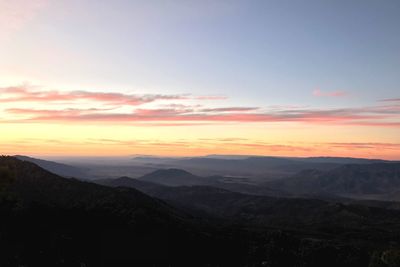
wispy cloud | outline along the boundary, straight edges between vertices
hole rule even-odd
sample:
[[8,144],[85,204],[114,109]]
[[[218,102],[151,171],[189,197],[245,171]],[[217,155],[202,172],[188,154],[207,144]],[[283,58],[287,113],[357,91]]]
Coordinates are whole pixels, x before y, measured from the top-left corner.
[[[137,109],[128,113],[109,112],[108,110],[100,109],[66,109],[62,110],[44,109],[18,109],[14,108],[5,110],[5,112],[27,116],[21,121],[38,122],[106,122],[113,123],[148,122],[243,122],[267,122],[271,123],[276,122],[296,122],[320,124],[338,124],[349,125],[374,126],[399,127],[399,114],[382,114],[378,112],[371,112],[375,109],[350,109],[314,110],[284,110],[260,113],[236,112],[221,112],[219,113],[189,110],[185,109]],[[396,117],[397,121],[388,121]]]
[[277,151],[300,151],[309,151],[313,150],[309,146],[303,145],[293,145],[275,144],[259,141],[250,140],[243,138],[209,138],[205,139],[189,140],[179,140],[172,142],[167,142],[160,140],[129,140],[107,139],[90,139],[90,143],[98,144],[118,146],[150,147],[154,146],[161,149],[166,147],[169,148],[171,147],[184,149],[189,147],[194,148],[207,148],[224,146],[230,150],[240,150],[246,149],[263,150],[272,152]]
[[363,149],[382,150],[393,150],[400,151],[400,143],[391,143],[371,142],[352,142],[346,143],[334,142],[332,143],[327,143],[327,145],[334,147],[343,148],[353,150]]
[[334,91],[322,91],[319,89],[315,89],[312,94],[317,97],[343,97],[349,95],[345,92],[340,90]]
[[[20,122],[75,123],[100,123],[104,122],[112,124],[143,124],[155,126],[183,126],[218,123],[266,123],[291,122],[324,125],[329,125],[389,127],[400,127],[400,102],[392,101],[380,101],[375,105],[361,107],[316,109],[311,107],[286,106],[262,107],[242,107],[238,106],[212,107],[206,107],[198,104],[199,100],[196,96],[186,95],[148,95],[102,92],[76,91],[53,91],[33,89],[25,86],[0,88],[0,103],[12,104],[12,108],[8,107],[0,108],[5,118],[10,116],[2,122]],[[64,103],[56,108],[50,103]],[[150,106],[144,105],[152,102]]]
[[383,99],[379,101],[386,102],[400,102],[400,98],[387,98],[389,99]]
[[77,109],[73,108],[57,110],[37,109],[12,108],[10,109],[6,109],[6,112],[14,114],[18,114],[25,115],[27,114],[39,116],[58,116],[63,117],[72,116],[70,117],[77,116],[81,116],[87,114],[94,114],[97,112],[102,112],[110,110],[111,109],[88,108],[90,109]]
[[149,147],[154,146],[158,148],[167,147],[178,147],[182,148],[189,147],[195,148],[206,147],[224,147],[230,150],[237,151],[250,150],[276,152],[318,152],[321,148],[323,152],[328,149],[362,150],[379,151],[389,151],[393,152],[400,151],[400,143],[365,142],[335,142],[315,143],[311,142],[305,143],[287,144],[271,143],[263,141],[243,138],[228,137],[226,138],[202,138],[194,140],[179,140],[172,142],[167,142],[160,140],[147,140],[143,139],[137,140],[100,139],[90,139],[90,142],[97,144],[121,146]]
[[170,100],[187,99],[189,96],[181,95],[142,95],[132,94],[114,93],[100,92],[78,91],[63,92],[59,91],[48,91],[32,90],[31,88],[24,86],[20,86],[16,87],[12,87],[0,88],[0,102],[6,103],[9,102],[43,102],[47,103],[52,102],[64,102],[89,101],[100,102],[104,104],[115,105],[130,105],[135,106],[159,100]]

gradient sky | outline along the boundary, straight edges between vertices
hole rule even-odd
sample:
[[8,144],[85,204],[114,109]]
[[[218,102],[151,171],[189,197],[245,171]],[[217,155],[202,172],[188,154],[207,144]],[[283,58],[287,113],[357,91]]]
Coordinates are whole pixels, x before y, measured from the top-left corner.
[[0,154],[55,155],[121,155],[144,154],[167,155],[241,154],[304,156],[321,155],[400,159],[400,1],[340,0],[195,1],[71,0],[0,0]]

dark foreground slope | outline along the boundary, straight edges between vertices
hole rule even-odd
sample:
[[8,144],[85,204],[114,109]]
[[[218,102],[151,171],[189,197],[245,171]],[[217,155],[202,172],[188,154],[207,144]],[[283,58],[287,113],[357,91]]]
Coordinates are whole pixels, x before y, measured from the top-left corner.
[[213,263],[221,262],[243,264],[248,260],[248,247],[237,237],[232,237],[217,230],[208,230],[204,227],[193,223],[191,218],[179,212],[162,202],[149,197],[134,189],[114,189],[89,183],[59,177],[44,170],[31,163],[22,161],[9,157],[1,157],[0,162],[0,186],[1,190],[0,205],[0,250],[2,254],[0,266],[102,266],[114,266],[119,263],[183,263],[195,266],[204,262]]
[[[392,261],[396,259],[398,234],[396,217],[398,213],[377,213],[377,216],[384,215],[387,219],[376,223],[391,222],[385,225],[392,234],[392,238],[387,238],[386,234],[378,241],[375,235],[361,237],[341,235],[338,239],[335,232],[322,234],[316,229],[310,229],[299,224],[298,229],[286,230],[277,226],[267,228],[264,224],[240,226],[233,219],[232,224],[228,223],[203,224],[202,220],[196,221],[190,216],[156,199],[150,197],[134,189],[126,188],[112,188],[58,177],[32,164],[9,157],[1,157],[0,162],[0,253],[0,266],[117,266],[124,263],[128,266],[296,266],[310,267],[368,266],[372,260],[370,267],[396,265],[381,265],[383,252]],[[266,214],[272,211],[260,209],[253,213]],[[221,198],[209,199],[209,203],[217,203]],[[373,228],[360,229],[365,235]],[[341,229],[337,228],[338,233],[344,233]],[[185,197],[189,202],[194,199]]]

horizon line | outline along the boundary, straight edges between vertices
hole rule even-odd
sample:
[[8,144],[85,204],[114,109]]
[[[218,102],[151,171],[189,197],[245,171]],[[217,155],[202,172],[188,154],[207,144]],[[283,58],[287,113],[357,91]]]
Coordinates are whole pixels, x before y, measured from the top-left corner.
[[0,154],[0,155],[5,156],[17,157],[18,156],[30,157],[39,159],[64,158],[100,158],[131,158],[132,160],[139,157],[156,158],[192,158],[219,157],[238,157],[249,158],[253,157],[274,158],[293,158],[297,159],[318,158],[324,158],[361,159],[370,160],[393,161],[400,161],[400,158],[396,159],[389,159],[370,157],[361,157],[339,156],[320,155],[310,156],[286,156],[272,155],[252,154],[248,155],[238,154],[216,154],[194,155],[142,155],[144,154],[136,155],[100,155],[102,156],[94,155],[58,155],[24,154]]

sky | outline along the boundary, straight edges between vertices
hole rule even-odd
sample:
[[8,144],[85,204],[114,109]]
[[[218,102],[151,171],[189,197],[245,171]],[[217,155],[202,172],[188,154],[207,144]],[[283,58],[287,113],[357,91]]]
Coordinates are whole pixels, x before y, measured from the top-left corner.
[[112,156],[136,155],[191,156],[213,154],[230,154],[292,156],[335,156],[400,159],[400,15],[400,2],[396,0],[275,0],[257,1],[123,0],[0,0],[0,154],[22,154],[36,156]]

